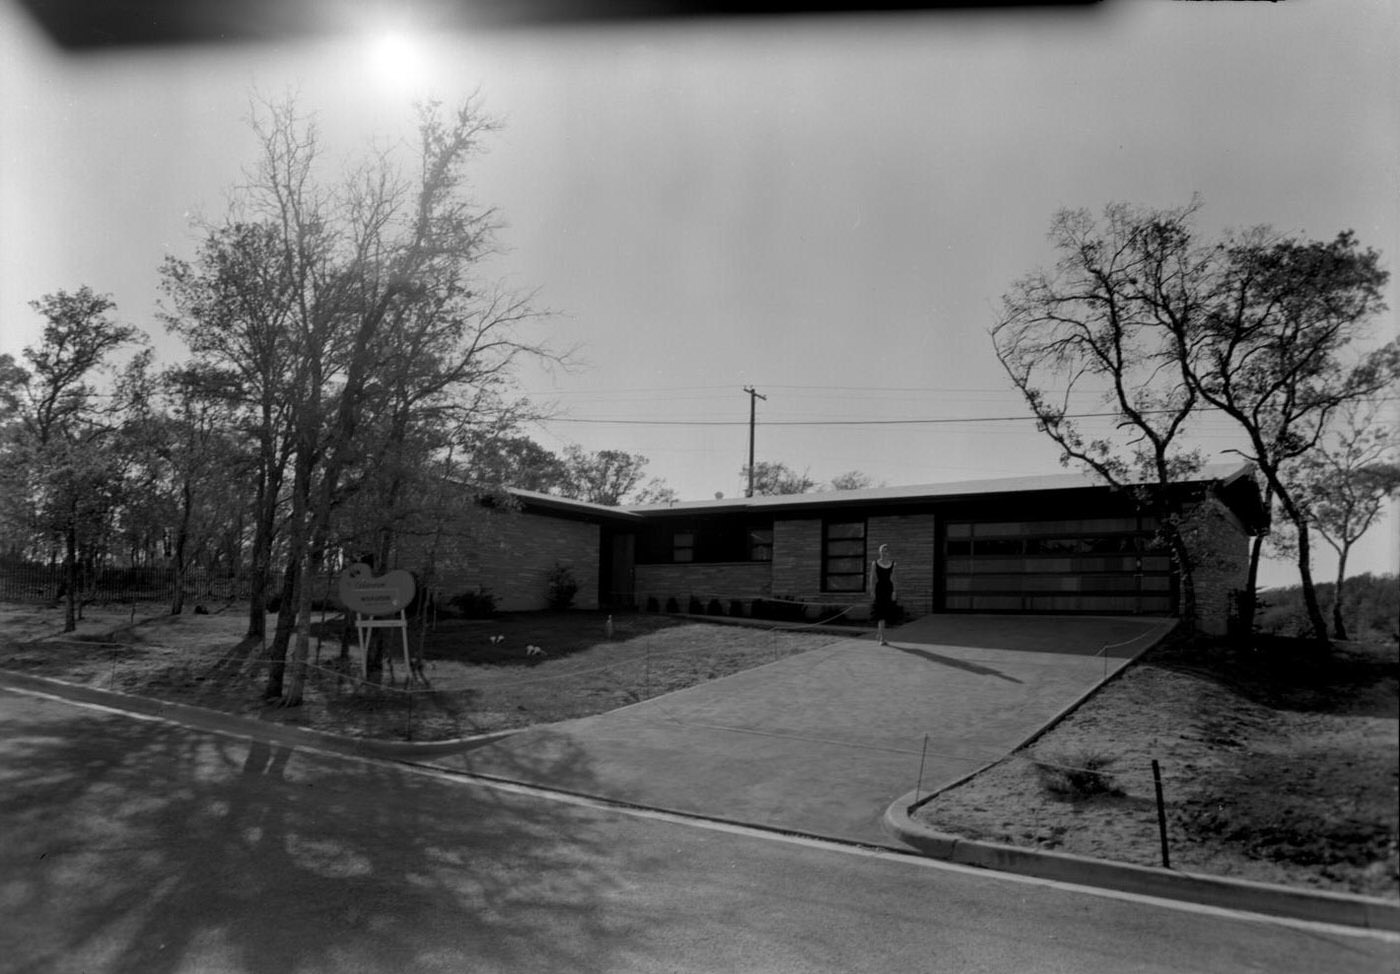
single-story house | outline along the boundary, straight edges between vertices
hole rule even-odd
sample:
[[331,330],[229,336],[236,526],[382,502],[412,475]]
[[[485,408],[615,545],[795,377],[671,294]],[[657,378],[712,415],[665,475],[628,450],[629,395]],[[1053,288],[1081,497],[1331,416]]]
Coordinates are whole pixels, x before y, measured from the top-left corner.
[[1134,494],[1073,473],[1046,476],[608,508],[527,491],[511,490],[515,508],[477,518],[438,559],[436,586],[446,595],[484,586],[504,611],[544,606],[548,572],[557,564],[569,568],[580,587],[574,604],[583,608],[703,604],[746,613],[758,598],[850,607],[859,618],[870,601],[868,569],[881,544],[888,544],[897,566],[898,601],[911,616],[931,612],[1013,612],[1172,615],[1179,611],[1181,578],[1159,536],[1159,516],[1177,514],[1193,557],[1199,620],[1208,631],[1225,630],[1233,594],[1245,586],[1249,537],[1267,526],[1267,516],[1250,464],[1209,465],[1190,480],[1150,491],[1156,502],[1145,507]]

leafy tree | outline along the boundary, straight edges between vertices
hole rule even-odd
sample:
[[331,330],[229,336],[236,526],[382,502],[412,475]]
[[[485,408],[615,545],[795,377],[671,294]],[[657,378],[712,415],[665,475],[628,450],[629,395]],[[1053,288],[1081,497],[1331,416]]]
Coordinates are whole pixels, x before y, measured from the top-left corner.
[[660,481],[655,479],[643,485],[647,460],[645,456],[617,450],[586,451],[575,444],[566,449],[562,459],[563,477],[557,492],[566,497],[615,507],[629,500],[639,503],[659,502],[674,494]]
[[112,318],[113,300],[84,286],[75,292],[57,291],[29,304],[46,322],[39,345],[24,348],[28,370],[7,363],[6,397],[18,405],[19,422],[11,430],[10,459],[26,488],[33,526],[41,536],[56,538],[62,546],[66,600],[64,632],[76,629],[80,563],[86,548],[91,563],[119,500],[123,476],[116,443],[128,405],[119,395],[104,395],[91,381],[112,368],[111,356],[121,348],[142,342],[141,332]]
[[858,490],[872,487],[876,485],[870,476],[858,470],[853,470],[833,477],[829,486],[829,490]]
[[229,432],[232,375],[195,364],[168,368],[159,378],[159,393],[150,399],[159,405],[140,422],[147,453],[155,461],[142,495],[156,501],[163,509],[161,518],[173,570],[173,592],[170,614],[177,615],[183,612],[186,583],[194,549],[217,533],[221,522],[226,521],[230,474],[244,466],[244,460]]
[[460,463],[466,476],[472,483],[492,487],[511,487],[543,493],[555,493],[561,490],[567,475],[562,459],[525,435],[485,435],[469,438]]
[[[492,252],[497,217],[465,197],[465,167],[497,125],[470,101],[451,113],[432,103],[421,108],[413,171],[402,171],[388,152],[373,155],[337,180],[325,181],[317,128],[290,103],[264,104],[253,112],[261,157],[235,195],[226,223],[208,231],[199,263],[173,269],[183,334],[196,335],[209,320],[218,337],[198,350],[214,365],[237,369],[240,355],[257,362],[253,377],[259,385],[253,428],[260,443],[260,527],[267,533],[280,495],[287,494],[282,608],[268,655],[267,695],[292,706],[300,702],[310,641],[312,582],[338,544],[336,515],[358,491],[373,490],[391,507],[414,492],[405,489],[401,474],[476,417],[499,407],[516,356],[546,354],[544,347],[521,340],[518,328],[538,316],[529,298],[476,279],[478,263]],[[284,681],[293,628],[290,680]]]
[[469,445],[463,465],[471,482],[484,487],[511,487],[612,506],[628,503],[659,503],[675,497],[674,492],[658,478],[646,479],[647,457],[618,450],[587,451],[577,445],[567,446],[562,455],[553,453],[526,436],[508,434],[484,437]]
[[0,488],[7,503],[0,504],[0,529],[3,533],[4,556],[16,560],[23,558],[32,541],[29,501],[31,492],[22,458],[25,451],[25,426],[21,413],[27,403],[27,391],[30,375],[10,353],[0,354]]
[[1302,458],[1288,479],[1295,487],[1299,504],[1308,511],[1310,525],[1337,554],[1338,564],[1332,603],[1332,631],[1335,639],[1348,639],[1344,616],[1347,560],[1352,547],[1375,523],[1389,498],[1400,491],[1400,462],[1396,457],[1397,434],[1393,423],[1380,421],[1378,403],[1351,403],[1342,409],[1343,423],[1336,435]]
[[287,261],[282,260],[281,234],[276,224],[248,222],[231,214],[228,223],[206,226],[193,263],[171,257],[162,265],[162,288],[167,300],[160,315],[168,328],[183,339],[193,355],[193,369],[227,373],[231,380],[222,386],[234,431],[248,460],[253,494],[243,502],[250,510],[253,529],[249,566],[250,592],[248,646],[260,646],[266,636],[267,598],[271,580],[273,553],[282,530],[282,494],[293,445],[291,430],[296,354],[290,325],[296,304]]
[[[1345,579],[1348,595],[1345,601],[1345,628],[1351,638],[1394,647],[1400,640],[1397,622],[1400,618],[1400,582],[1394,574],[1375,575],[1365,573]],[[1258,631],[1287,636],[1307,634],[1311,627],[1302,598],[1301,585],[1294,585],[1285,588],[1269,589],[1261,593],[1261,603],[1256,623]],[[1318,586],[1318,597],[1325,600],[1336,598],[1332,582],[1320,582]]]
[[[753,467],[753,496],[775,496],[807,493],[817,488],[817,482],[812,479],[807,471],[799,474],[780,462],[756,461]],[[746,464],[739,473],[746,488],[749,480],[749,469]]]
[[[1362,249],[1350,230],[1327,242],[1283,237],[1263,226],[1237,235],[1209,251],[1211,289],[1205,306],[1184,309],[1167,320],[1176,342],[1177,361],[1203,402],[1233,418],[1248,439],[1248,449],[1236,451],[1254,463],[1266,480],[1266,497],[1275,502],[1296,533],[1297,559],[1303,595],[1316,642],[1327,643],[1327,629],[1312,580],[1308,508],[1286,472],[1318,446],[1334,413],[1393,384],[1400,373],[1400,339],[1364,355],[1351,353],[1351,345],[1366,337],[1365,327],[1384,307],[1380,294],[1389,276],[1375,250]],[[1252,623],[1252,596],[1261,540],[1254,547],[1242,623]]]
[[661,478],[653,478],[647,484],[636,491],[630,499],[630,503],[641,505],[646,504],[668,504],[679,500],[679,496],[674,489],[666,485]]
[[[1049,238],[1059,257],[1054,267],[1022,278],[1004,298],[1001,315],[991,334],[998,358],[1043,431],[1061,449],[1061,462],[1081,465],[1135,499],[1141,509],[1156,516],[1181,578],[1184,619],[1192,626],[1196,620],[1194,566],[1179,514],[1166,506],[1165,491],[1140,488],[1141,483],[1161,487],[1187,478],[1201,467],[1204,458],[1185,443],[1186,425],[1197,404],[1197,389],[1175,360],[1171,324],[1175,318],[1196,316],[1208,297],[1214,270],[1212,253],[1201,253],[1192,244],[1190,224],[1200,202],[1179,208],[1155,210],[1114,203],[1105,208],[1102,223],[1085,210],[1061,210],[1053,219]],[[1085,429],[1073,410],[1086,399],[1107,408],[1113,432],[1097,436]]]
[[[1005,299],[1003,317],[992,332],[998,356],[1043,429],[1062,449],[1062,459],[1080,462],[1115,486],[1128,487],[1134,480],[1162,485],[1183,479],[1201,465],[1201,455],[1186,447],[1187,422],[1200,407],[1212,407],[1235,420],[1249,446],[1236,452],[1254,463],[1266,483],[1266,504],[1277,504],[1287,520],[1301,529],[1308,516],[1285,477],[1285,469],[1315,447],[1333,412],[1394,382],[1400,363],[1400,342],[1358,357],[1349,350],[1381,307],[1380,292],[1387,278],[1375,251],[1361,249],[1349,231],[1326,243],[1283,237],[1264,227],[1230,234],[1217,243],[1197,241],[1193,223],[1201,201],[1174,210],[1149,210],[1114,203],[1105,209],[1102,225],[1084,211],[1061,211],[1052,225],[1051,239],[1061,257],[1054,271],[1026,277]],[[1184,615],[1194,620],[1194,584],[1184,524],[1174,512],[1163,510],[1163,532],[1181,571]],[[1092,394],[1108,405],[1115,432],[1095,437],[1082,431],[1070,411],[1077,393]],[[1298,531],[1298,561],[1303,591],[1320,642],[1327,636],[1312,584],[1307,534]],[[1249,626],[1262,535],[1254,542],[1241,622]]]

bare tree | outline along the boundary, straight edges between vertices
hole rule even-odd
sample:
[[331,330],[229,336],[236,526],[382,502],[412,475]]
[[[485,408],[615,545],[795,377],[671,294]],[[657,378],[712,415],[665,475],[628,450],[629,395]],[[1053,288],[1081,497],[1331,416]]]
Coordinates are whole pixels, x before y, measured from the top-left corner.
[[[1196,617],[1193,563],[1178,511],[1168,508],[1165,490],[1139,488],[1143,483],[1160,488],[1188,477],[1202,467],[1202,455],[1186,446],[1187,423],[1197,404],[1197,391],[1175,356],[1171,325],[1174,320],[1194,318],[1207,297],[1215,255],[1194,245],[1190,224],[1201,203],[1195,200],[1186,207],[1162,210],[1142,209],[1115,202],[1105,209],[1101,223],[1085,210],[1061,210],[1053,219],[1049,238],[1059,258],[1053,269],[1037,271],[1017,282],[1003,300],[1002,314],[991,333],[997,357],[1044,432],[1061,448],[1061,463],[1077,463],[1137,500],[1140,509],[1157,517],[1181,578],[1184,618],[1194,626]],[[1087,432],[1077,414],[1102,411],[1113,424],[1109,434]]]
[[1380,402],[1354,402],[1342,407],[1339,429],[1303,458],[1287,478],[1295,488],[1299,504],[1308,512],[1310,526],[1338,555],[1332,611],[1332,635],[1338,640],[1348,639],[1343,615],[1347,562],[1353,545],[1374,526],[1388,499],[1400,491],[1400,459],[1397,455],[1396,423],[1382,419]]

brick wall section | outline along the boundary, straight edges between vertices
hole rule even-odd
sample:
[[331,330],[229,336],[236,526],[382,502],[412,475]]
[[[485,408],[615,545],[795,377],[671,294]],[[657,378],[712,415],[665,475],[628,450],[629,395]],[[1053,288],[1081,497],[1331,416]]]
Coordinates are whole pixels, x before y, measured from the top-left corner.
[[1192,555],[1198,622],[1201,631],[1220,636],[1227,632],[1232,610],[1231,599],[1233,592],[1243,589],[1247,583],[1249,556],[1249,541],[1240,522],[1218,499],[1211,496],[1196,506],[1182,522],[1182,534]]
[[[572,607],[596,610],[598,603],[600,527],[595,524],[515,511],[479,511],[451,526],[438,541],[436,561],[437,588],[447,597],[483,587],[495,596],[496,608],[503,611],[526,611],[547,608],[547,576],[557,561],[570,569],[579,587]],[[403,567],[414,568],[414,557],[420,565],[427,563],[424,551],[404,552],[398,556]]]
[[771,564],[766,562],[735,562],[725,563],[637,565],[636,570],[636,597],[644,607],[649,596],[656,598],[659,607],[664,608],[667,599],[674,597],[684,612],[691,594],[707,603],[712,598],[718,598],[728,612],[730,599],[739,599],[747,603],[757,597],[771,595]]
[[[889,544],[892,558],[897,564],[895,580],[897,600],[909,615],[921,615],[933,611],[935,551],[935,524],[933,514],[869,517],[867,528],[868,561],[877,558],[879,544]],[[873,592],[868,592],[865,597],[873,599]]]
[[[867,562],[875,560],[880,543],[889,544],[897,564],[897,593],[899,601],[910,615],[920,615],[933,610],[935,523],[933,514],[881,516],[867,518]],[[823,593],[822,588],[822,521],[818,519],[778,519],[774,526],[773,567],[771,590],[775,597],[789,597],[804,601],[848,602],[863,606],[873,598],[873,592],[845,593]],[[852,617],[861,617],[860,609]]]
[[820,597],[822,540],[823,521],[819,519],[777,519],[774,524],[774,532],[771,591],[776,598],[814,599]]

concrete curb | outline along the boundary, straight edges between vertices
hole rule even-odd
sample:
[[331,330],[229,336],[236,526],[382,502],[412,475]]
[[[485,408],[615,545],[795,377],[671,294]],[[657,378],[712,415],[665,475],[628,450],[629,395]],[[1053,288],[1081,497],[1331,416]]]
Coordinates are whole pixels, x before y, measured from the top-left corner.
[[547,725],[492,732],[465,738],[426,742],[401,742],[341,736],[309,728],[298,727],[188,704],[172,702],[35,675],[0,669],[0,686],[49,694],[71,700],[104,706],[130,713],[174,720],[204,729],[239,735],[255,735],[293,745],[299,744],[351,755],[416,760],[437,755],[466,752],[525,730]]
[[1118,679],[1139,661],[1143,655],[1160,644],[1175,631],[1178,623],[1174,622],[1157,632],[1151,642],[1147,643],[1131,656],[1122,659],[1122,664],[1101,677],[1081,694],[1062,708],[1045,723],[1030,733],[999,757],[990,760],[970,771],[946,783],[940,785],[931,792],[923,795],[909,806],[909,811],[913,812],[943,792],[947,791],[981,774],[1010,756],[1026,748],[1051,731],[1110,683]]
[[1400,903],[1375,898],[1320,891],[1309,891],[1246,880],[1218,877],[973,840],[933,830],[913,819],[908,812],[916,794],[911,792],[888,807],[884,819],[886,829],[926,857],[962,864],[1045,879],[1267,915],[1400,933]]

